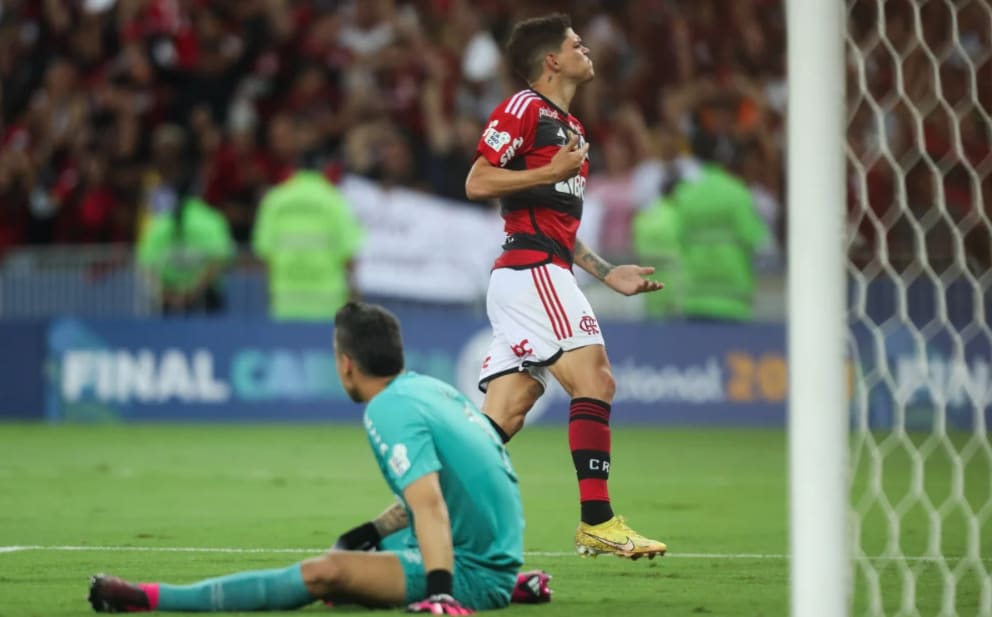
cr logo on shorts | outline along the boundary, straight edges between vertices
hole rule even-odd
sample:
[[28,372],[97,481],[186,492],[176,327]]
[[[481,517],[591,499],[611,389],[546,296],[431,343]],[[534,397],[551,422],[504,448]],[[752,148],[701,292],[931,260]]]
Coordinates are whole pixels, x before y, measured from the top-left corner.
[[523,339],[520,343],[511,346],[511,349],[516,356],[521,358],[533,353],[533,348],[528,347],[529,341],[528,339]]
[[595,318],[589,315],[584,315],[579,322],[579,328],[584,332],[591,335],[600,333],[599,332],[598,324]]

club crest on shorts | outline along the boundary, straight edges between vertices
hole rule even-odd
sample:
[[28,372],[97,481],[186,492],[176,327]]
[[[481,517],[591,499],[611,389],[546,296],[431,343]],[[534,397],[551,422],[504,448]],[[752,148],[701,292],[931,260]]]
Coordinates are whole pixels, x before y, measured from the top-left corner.
[[533,354],[533,349],[529,345],[529,339],[523,339],[519,343],[515,345],[511,345],[511,350],[517,357],[522,358],[527,356]]
[[595,318],[589,315],[584,315],[579,322],[579,328],[585,333],[590,335],[599,334],[600,332],[597,321]]

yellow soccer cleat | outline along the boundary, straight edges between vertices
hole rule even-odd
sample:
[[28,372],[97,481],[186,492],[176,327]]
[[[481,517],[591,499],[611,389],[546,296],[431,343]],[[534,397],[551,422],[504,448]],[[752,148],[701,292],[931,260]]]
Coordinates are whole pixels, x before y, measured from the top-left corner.
[[647,538],[636,532],[627,525],[622,517],[615,516],[608,521],[595,525],[580,523],[575,535],[575,543],[578,553],[584,556],[596,556],[600,554],[613,554],[619,557],[629,558],[635,560],[645,556],[651,559],[666,553],[667,547],[664,543]]

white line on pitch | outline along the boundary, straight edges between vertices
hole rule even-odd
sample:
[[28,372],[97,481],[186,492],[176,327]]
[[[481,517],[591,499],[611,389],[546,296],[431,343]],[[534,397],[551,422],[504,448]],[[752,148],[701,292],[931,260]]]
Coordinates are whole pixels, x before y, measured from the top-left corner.
[[[19,545],[15,546],[0,546],[0,553],[10,553],[24,551],[46,551],[61,552],[84,551],[109,552],[153,552],[198,553],[261,554],[318,554],[324,552],[325,548],[250,548],[228,547],[165,547],[143,546],[120,546]],[[668,553],[669,558],[742,560],[787,560],[789,555],[781,554],[747,553]],[[915,562],[939,561],[939,558],[920,556],[907,556],[903,557],[868,557],[867,561],[902,561]],[[574,557],[576,553],[569,551],[525,551],[523,555],[531,557]],[[960,555],[942,557],[948,561],[963,559]],[[983,562],[991,559],[981,558]]]
[[[227,547],[176,547],[134,546],[84,546],[56,545],[52,546],[34,545],[23,545],[25,546],[0,547],[0,552],[31,551],[71,552],[77,551],[114,552],[156,552],[201,553],[250,554],[318,554],[324,552],[325,548],[249,548]],[[785,555],[745,554],[714,554],[690,553],[673,555],[680,557],[703,559],[711,558],[718,559],[784,559]],[[569,551],[526,551],[523,555],[533,557],[574,557],[577,553]]]

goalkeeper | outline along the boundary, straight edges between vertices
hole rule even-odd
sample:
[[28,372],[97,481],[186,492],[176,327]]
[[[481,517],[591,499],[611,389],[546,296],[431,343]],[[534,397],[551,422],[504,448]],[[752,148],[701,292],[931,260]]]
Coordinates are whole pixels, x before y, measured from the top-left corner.
[[[522,560],[522,508],[516,476],[499,438],[481,413],[456,389],[434,378],[404,371],[400,327],[395,317],[380,307],[349,302],[335,316],[334,346],[338,375],[344,389],[354,401],[367,403],[363,422],[373,451],[386,482],[402,503],[402,512],[395,505],[380,517],[341,536],[337,546],[367,549],[379,544],[382,536],[403,529],[382,541],[380,551],[336,549],[281,569],[248,571],[181,586],[162,583],[132,583],[102,574],[91,578],[89,601],[97,612],[166,611],[238,611],[295,609],[319,600],[375,606],[406,606],[410,613],[464,615],[476,610],[506,607],[514,593]],[[546,575],[529,580],[534,599],[547,598]]]

